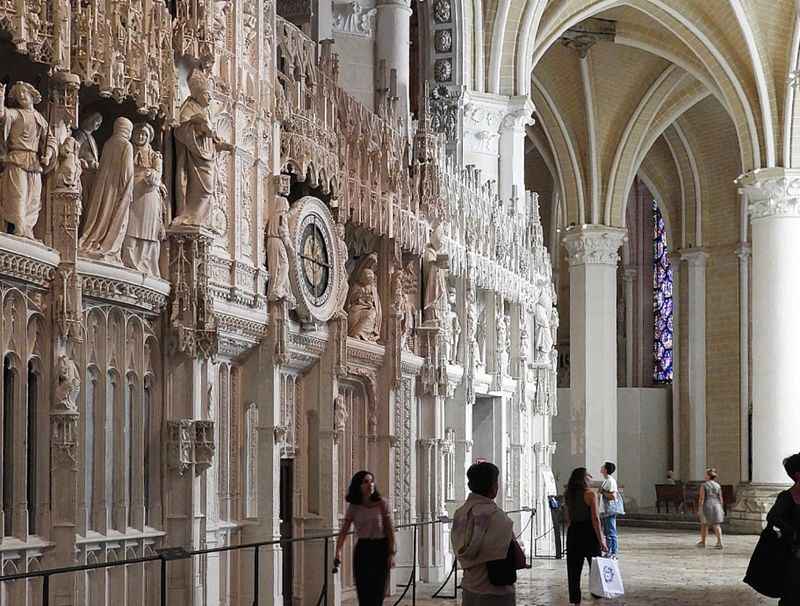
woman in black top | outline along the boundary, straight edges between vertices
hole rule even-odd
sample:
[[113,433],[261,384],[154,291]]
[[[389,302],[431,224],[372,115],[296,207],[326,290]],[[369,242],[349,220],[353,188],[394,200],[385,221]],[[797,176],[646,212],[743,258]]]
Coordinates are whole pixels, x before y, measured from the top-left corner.
[[791,542],[791,556],[785,573],[783,595],[779,602],[779,606],[794,606],[800,603],[800,452],[783,460],[784,469],[795,484],[791,488],[780,493],[767,516],[767,522],[780,530],[782,536]]
[[570,604],[581,604],[580,581],[584,559],[591,565],[591,559],[608,550],[599,517],[596,494],[589,488],[590,476],[584,466],[573,470],[565,491],[566,510],[565,519],[567,526],[567,561]]

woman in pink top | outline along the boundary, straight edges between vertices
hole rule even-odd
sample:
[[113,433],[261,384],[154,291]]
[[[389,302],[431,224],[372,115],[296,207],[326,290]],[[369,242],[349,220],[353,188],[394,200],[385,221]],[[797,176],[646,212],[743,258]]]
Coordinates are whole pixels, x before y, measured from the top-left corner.
[[336,545],[336,561],[341,561],[341,551],[351,524],[355,525],[356,543],[353,564],[359,606],[381,606],[386,592],[389,568],[394,567],[395,544],[394,529],[386,502],[377,491],[373,474],[367,471],[359,471],[352,478],[345,500],[349,503]]

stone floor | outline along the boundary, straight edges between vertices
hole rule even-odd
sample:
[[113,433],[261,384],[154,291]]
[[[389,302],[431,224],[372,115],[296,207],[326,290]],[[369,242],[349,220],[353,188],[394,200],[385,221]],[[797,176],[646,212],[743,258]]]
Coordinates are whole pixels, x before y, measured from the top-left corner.
[[[729,536],[725,538],[726,549],[722,551],[711,549],[702,550],[695,547],[697,535],[687,532],[658,531],[635,529],[620,529],[620,563],[627,596],[616,600],[592,601],[588,591],[588,574],[585,569],[582,583],[584,604],[616,604],[630,606],[746,606],[777,603],[757,594],[742,582],[749,558],[757,539],[753,536]],[[568,605],[566,560],[536,560],[533,570],[521,572],[517,587],[517,606]],[[444,606],[461,603],[455,600],[429,599],[436,587],[418,586],[417,606]],[[395,600],[386,599],[385,606],[391,606]],[[412,600],[406,599],[401,604],[410,604]]]

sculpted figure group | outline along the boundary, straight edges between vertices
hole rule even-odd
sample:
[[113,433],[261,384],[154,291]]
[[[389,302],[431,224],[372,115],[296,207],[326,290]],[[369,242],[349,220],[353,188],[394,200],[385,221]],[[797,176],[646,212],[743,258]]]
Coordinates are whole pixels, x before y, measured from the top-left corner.
[[[163,182],[163,157],[152,145],[156,134],[152,126],[145,122],[135,124],[125,116],[114,119],[112,135],[100,149],[95,136],[103,123],[103,115],[91,110],[82,115],[79,128],[64,135],[34,107],[42,101],[40,93],[28,82],[15,82],[7,93],[5,85],[0,85],[0,116],[2,159],[0,178],[0,218],[6,225],[6,231],[19,237],[35,239],[34,233],[47,192],[68,190],[80,193],[82,204],[79,247],[81,254],[107,263],[121,264],[145,274],[160,277],[159,262],[162,242],[170,217],[167,190]],[[209,81],[205,73],[196,69],[189,78],[190,95],[183,104],[174,133],[176,144],[176,194],[178,213],[173,225],[208,226],[214,186],[217,154],[234,148],[219,138],[214,130]]]

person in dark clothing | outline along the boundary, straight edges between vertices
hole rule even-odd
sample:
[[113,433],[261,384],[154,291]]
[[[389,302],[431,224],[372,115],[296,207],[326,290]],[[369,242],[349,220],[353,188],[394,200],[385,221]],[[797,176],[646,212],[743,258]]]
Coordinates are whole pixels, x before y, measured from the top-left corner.
[[780,493],[767,516],[767,522],[780,530],[782,536],[791,542],[791,556],[786,570],[784,583],[783,596],[779,602],[779,606],[795,606],[800,603],[800,452],[784,459],[783,464],[784,468],[794,484],[791,488]]
[[351,524],[355,526],[357,540],[353,558],[353,567],[359,606],[382,606],[386,592],[390,568],[394,566],[395,544],[394,528],[386,501],[379,494],[375,486],[374,476],[369,471],[358,471],[351,480],[346,499],[349,504],[345,516],[336,544],[335,567],[341,561],[342,549]]
[[590,476],[584,466],[573,470],[565,490],[565,521],[567,525],[567,560],[569,595],[570,604],[581,604],[580,581],[585,559],[591,567],[591,559],[608,550],[600,521],[596,494],[589,488]]

